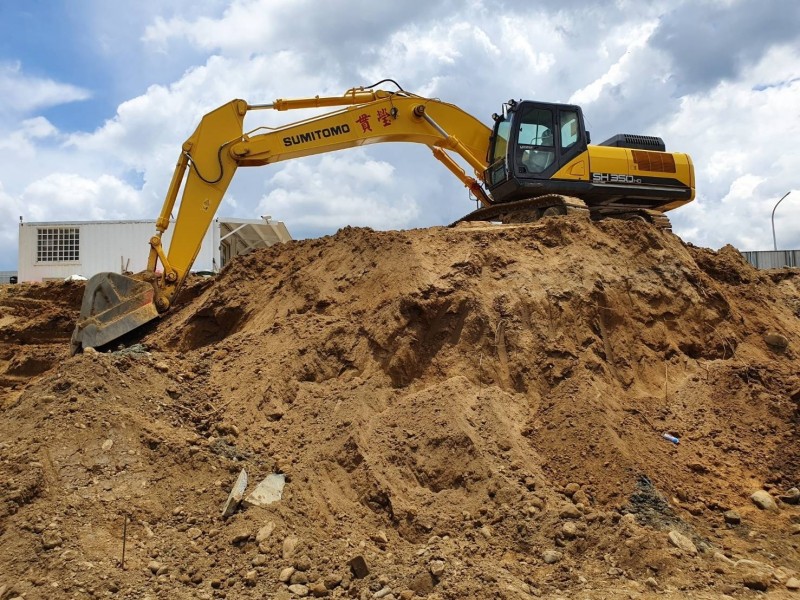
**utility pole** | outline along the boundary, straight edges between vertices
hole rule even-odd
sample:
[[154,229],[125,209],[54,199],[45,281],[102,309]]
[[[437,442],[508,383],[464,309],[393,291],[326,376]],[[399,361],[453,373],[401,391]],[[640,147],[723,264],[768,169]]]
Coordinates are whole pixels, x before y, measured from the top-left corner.
[[777,245],[775,233],[774,221],[774,217],[775,211],[780,203],[792,192],[789,191],[778,201],[773,209],[772,214],[772,230],[773,236],[774,250],[777,251]]

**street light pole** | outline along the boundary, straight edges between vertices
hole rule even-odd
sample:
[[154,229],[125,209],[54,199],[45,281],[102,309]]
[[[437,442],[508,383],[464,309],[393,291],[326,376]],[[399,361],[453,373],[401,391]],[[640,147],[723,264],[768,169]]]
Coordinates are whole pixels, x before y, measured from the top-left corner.
[[775,232],[774,221],[774,217],[775,211],[780,203],[792,192],[789,191],[778,201],[773,209],[772,214],[772,230],[773,236],[774,250],[777,251],[777,246]]

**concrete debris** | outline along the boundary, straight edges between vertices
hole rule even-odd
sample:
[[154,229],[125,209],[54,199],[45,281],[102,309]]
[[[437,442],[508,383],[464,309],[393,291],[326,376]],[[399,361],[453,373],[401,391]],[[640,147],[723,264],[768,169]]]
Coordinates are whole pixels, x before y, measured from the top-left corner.
[[245,469],[242,469],[237,478],[222,509],[222,518],[229,518],[238,508],[244,496],[248,481],[248,477]]
[[264,507],[281,500],[283,491],[285,484],[285,475],[281,474],[270,474],[258,484],[254,490],[244,499],[244,504],[248,506],[253,506]]

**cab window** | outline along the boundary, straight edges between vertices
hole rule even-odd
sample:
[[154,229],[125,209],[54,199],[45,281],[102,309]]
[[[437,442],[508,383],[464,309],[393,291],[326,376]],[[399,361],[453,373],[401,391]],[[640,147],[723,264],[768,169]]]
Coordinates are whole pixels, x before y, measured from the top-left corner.
[[576,111],[570,110],[562,110],[559,115],[561,147],[562,151],[566,150],[574,145],[578,141],[579,133],[578,115]]
[[536,174],[541,173],[551,166],[555,159],[554,133],[553,115],[551,110],[540,108],[532,108],[520,117],[517,142],[518,160],[523,171]]
[[501,183],[507,179],[506,166],[506,156],[507,152],[509,135],[511,130],[511,120],[504,120],[496,123],[491,156],[491,163],[488,172],[488,184],[491,186]]

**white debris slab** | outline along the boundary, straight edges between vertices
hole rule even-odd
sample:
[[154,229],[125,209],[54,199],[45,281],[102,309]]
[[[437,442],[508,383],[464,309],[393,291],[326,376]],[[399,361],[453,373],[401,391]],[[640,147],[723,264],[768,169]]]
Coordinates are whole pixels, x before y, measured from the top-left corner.
[[236,510],[241,502],[248,484],[248,477],[246,471],[242,469],[222,509],[222,517],[226,518],[232,515]]
[[285,474],[270,474],[256,486],[256,488],[245,498],[244,502],[246,505],[263,507],[278,501],[282,499],[282,494],[285,484]]

